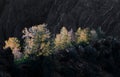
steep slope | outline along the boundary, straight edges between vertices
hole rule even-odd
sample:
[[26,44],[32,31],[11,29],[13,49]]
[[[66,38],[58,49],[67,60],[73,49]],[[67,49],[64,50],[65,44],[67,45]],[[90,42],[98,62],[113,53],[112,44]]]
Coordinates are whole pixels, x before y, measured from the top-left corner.
[[2,15],[0,19],[0,39],[1,41],[11,36],[17,36],[19,39],[21,36],[21,32],[24,27],[29,27],[38,24],[43,23],[47,23],[52,32],[54,33],[58,32],[60,27],[65,26],[67,26],[68,29],[73,28],[74,30],[78,28],[77,27],[81,26],[82,27],[86,27],[95,28],[95,29],[101,26],[104,31],[109,35],[118,36],[118,34],[120,31],[119,27],[120,25],[120,10],[119,12],[120,6],[120,1],[118,0],[10,0],[9,4],[6,5],[3,12],[2,11]]

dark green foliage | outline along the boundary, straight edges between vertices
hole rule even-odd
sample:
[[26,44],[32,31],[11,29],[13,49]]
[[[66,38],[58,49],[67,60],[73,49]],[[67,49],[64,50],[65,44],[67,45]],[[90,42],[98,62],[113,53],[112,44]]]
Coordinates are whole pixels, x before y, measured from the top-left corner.
[[[119,71],[120,71],[120,64],[119,63],[120,61],[119,59],[118,56],[120,57],[120,49],[118,48],[119,47],[120,43],[119,43],[120,41],[119,40],[116,40],[112,38],[101,39],[101,40],[98,40],[92,43],[91,45],[86,45],[86,46],[80,46],[75,49],[74,49],[74,53],[73,53],[73,50],[69,52],[68,51],[62,51],[62,54],[60,56],[59,55],[57,55],[57,58],[59,56],[59,62],[61,65],[59,65],[61,67],[61,69],[64,69],[65,70],[65,69],[68,70],[69,69],[69,71],[67,71],[67,74],[68,72],[70,73],[70,74],[68,75],[69,76],[69,75],[72,76],[72,75],[70,75],[70,74],[73,74],[71,72],[69,72],[70,70],[69,67],[71,67],[71,71],[72,71],[73,68],[76,71],[79,72],[79,71],[82,71],[82,73],[76,73],[76,74],[80,74],[79,76],[81,77],[97,77],[98,76],[98,77],[103,77],[103,76],[106,77],[106,75],[111,76],[111,77],[117,77],[117,76],[120,76],[119,74]],[[81,67],[77,67],[77,63],[78,65],[83,65]],[[62,73],[63,74],[63,72],[66,73],[66,71],[63,71],[61,70]],[[77,54],[75,54],[75,51],[77,50]],[[70,54],[72,54],[72,58]],[[73,76],[73,77],[77,77],[77,76]],[[76,60],[76,57],[77,57],[77,60]],[[103,73],[106,73],[103,75]],[[58,70],[60,70],[60,68]],[[67,77],[67,76],[64,76]],[[116,53],[118,53],[116,54]],[[75,56],[73,57],[73,56]],[[60,58],[60,57],[62,57]],[[57,67],[59,67],[57,66]],[[78,71],[78,70],[80,70]],[[60,53],[59,53],[60,54]],[[78,55],[79,54],[79,55]],[[117,58],[116,57],[117,57]],[[76,67],[77,67],[77,68]],[[117,71],[116,71],[117,70]],[[66,75],[66,74],[65,75]]]
[[[120,73],[120,40],[110,37],[106,37],[108,38],[100,39],[99,39],[92,41],[88,44],[84,43],[78,44],[73,44],[73,46],[67,48],[62,50],[58,50],[58,51],[48,56],[41,56],[35,57],[33,58],[30,54],[31,58],[25,60],[20,62],[18,61],[15,65],[11,59],[11,65],[9,65],[9,69],[7,65],[3,67],[7,69],[1,72],[8,73],[9,76],[16,77],[118,77],[120,76],[119,71]],[[3,54],[11,54],[7,52],[6,52]],[[4,57],[6,61],[5,55],[0,55]],[[3,75],[2,73],[1,77]],[[5,50],[8,51],[10,50]],[[10,58],[12,59],[14,58]]]

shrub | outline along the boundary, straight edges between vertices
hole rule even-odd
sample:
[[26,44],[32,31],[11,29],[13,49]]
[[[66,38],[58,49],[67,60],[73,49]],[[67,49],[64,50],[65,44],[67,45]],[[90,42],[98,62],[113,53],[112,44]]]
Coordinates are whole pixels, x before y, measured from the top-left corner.
[[46,56],[52,53],[54,47],[52,47],[53,43],[52,45],[52,39],[50,37],[50,33],[48,29],[47,29],[45,24],[40,25],[34,26],[28,29],[26,27],[23,31],[24,35],[23,36],[25,44],[24,51],[25,55],[29,55],[34,54],[38,56],[42,55],[45,56]]
[[24,55],[20,52],[21,48],[20,46],[20,42],[17,38],[13,37],[10,37],[9,39],[5,41],[5,47],[3,47],[4,49],[9,48],[13,51],[12,52],[14,55],[15,60],[18,59],[19,59]]
[[68,30],[64,27],[63,26],[61,30],[59,35],[58,33],[56,36],[54,44],[55,42],[55,49],[59,50],[60,49],[65,49],[67,47],[72,46],[72,41],[74,41],[74,39],[75,39],[73,34],[73,30],[72,29],[69,33]]
[[16,48],[20,49],[20,42],[17,38],[13,37],[10,37],[9,39],[5,41],[5,47],[3,47],[4,49],[8,48],[12,48],[10,49],[13,50]]
[[90,30],[89,28],[81,29],[80,26],[75,34],[76,34],[76,42],[77,44],[84,43],[88,43],[92,40],[98,39],[97,38],[98,36],[96,31],[94,30]]

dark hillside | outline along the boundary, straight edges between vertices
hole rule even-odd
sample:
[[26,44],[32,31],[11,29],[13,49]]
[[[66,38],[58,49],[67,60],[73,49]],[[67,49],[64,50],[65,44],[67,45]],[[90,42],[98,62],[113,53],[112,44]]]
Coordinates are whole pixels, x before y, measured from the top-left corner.
[[[70,29],[71,27],[75,29],[79,26],[86,27],[94,28],[98,28],[100,25],[104,31],[109,35],[118,36],[118,34],[120,31],[119,27],[120,25],[120,4],[119,0],[34,0],[8,0],[5,6],[4,5],[4,0],[0,0],[3,2],[0,2],[0,8],[2,12],[1,12],[2,14],[0,20],[0,29],[2,29],[0,33],[1,41],[3,37],[4,38],[8,38],[10,36],[14,36],[21,37],[21,31],[23,28],[28,26],[29,27],[33,25],[43,23],[47,23],[49,28],[53,31],[52,32],[56,33],[61,26],[66,26]],[[4,7],[4,11],[3,9]],[[4,33],[4,37],[3,35]]]

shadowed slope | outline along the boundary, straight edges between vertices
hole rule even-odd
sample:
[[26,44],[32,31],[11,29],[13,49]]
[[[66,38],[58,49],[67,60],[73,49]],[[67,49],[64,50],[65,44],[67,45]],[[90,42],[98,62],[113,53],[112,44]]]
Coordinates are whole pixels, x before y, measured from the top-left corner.
[[120,31],[119,27],[120,17],[120,10],[119,12],[120,6],[120,2],[117,0],[73,0],[35,0],[37,1],[31,0],[11,0],[5,7],[5,8],[0,19],[0,40],[4,40],[10,36],[16,36],[19,38],[22,36],[21,32],[24,27],[29,27],[36,24],[47,23],[52,32],[54,33],[58,32],[61,27],[63,26],[67,26],[68,29],[73,28],[74,30],[77,29],[78,26],[84,27],[97,28],[101,26],[104,31],[109,35],[118,36],[118,34]]

